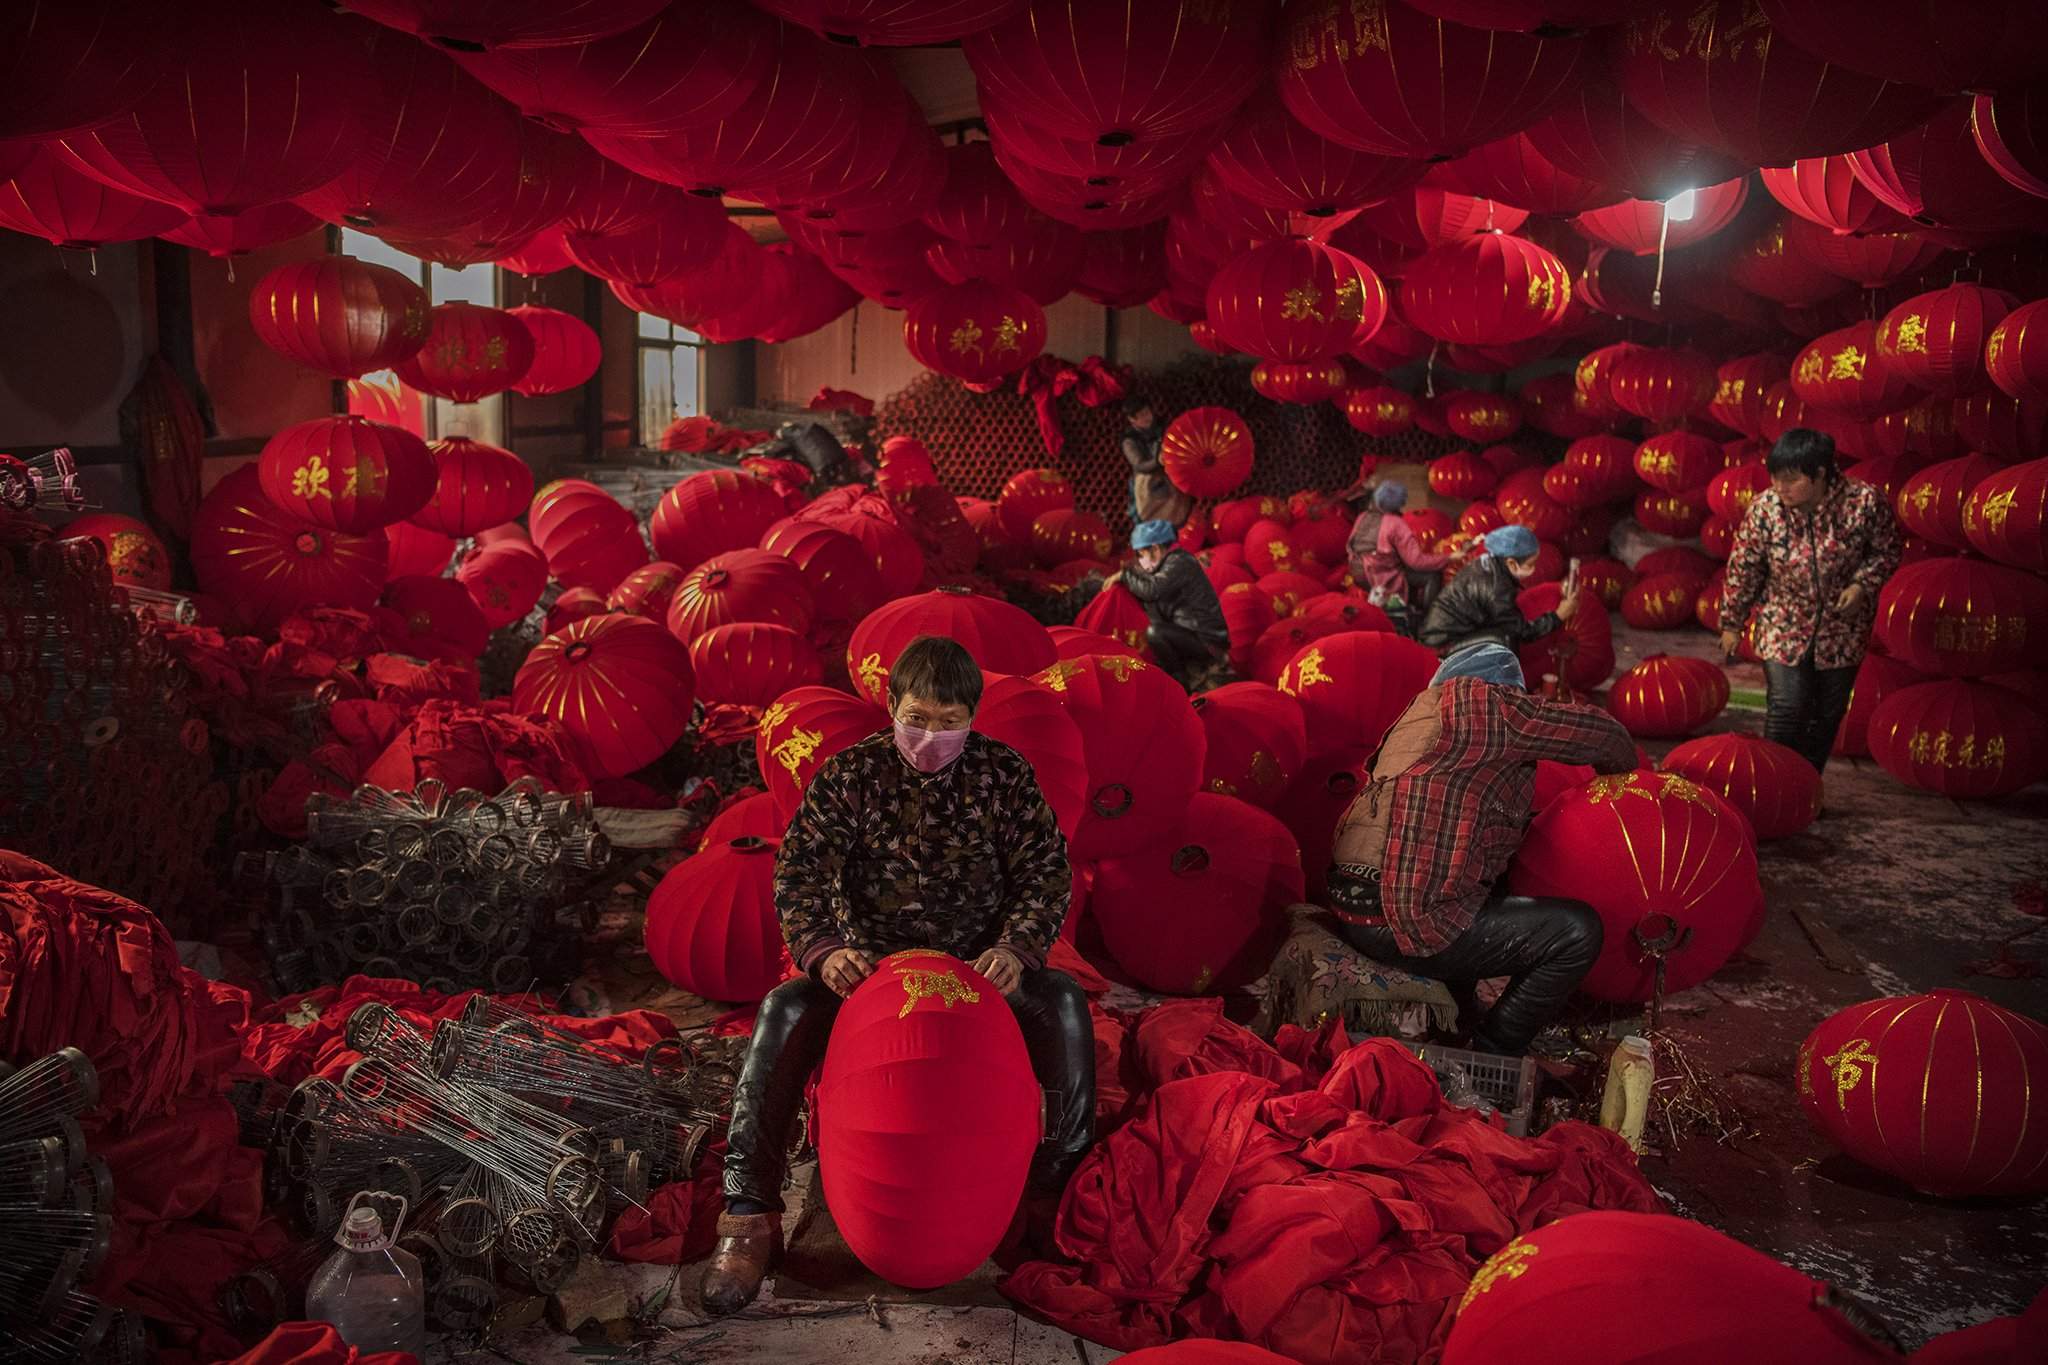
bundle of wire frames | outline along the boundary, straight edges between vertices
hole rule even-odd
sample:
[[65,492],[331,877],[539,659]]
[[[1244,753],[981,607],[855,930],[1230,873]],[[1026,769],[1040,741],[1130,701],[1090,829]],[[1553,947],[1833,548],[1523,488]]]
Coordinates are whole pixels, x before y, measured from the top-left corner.
[[132,1313],[109,1307],[80,1289],[98,1272],[110,1247],[112,1187],[105,1163],[89,1154],[77,1119],[99,1102],[98,1078],[90,1060],[76,1048],[66,1048],[16,1070],[0,1062],[0,1363],[139,1362],[146,1358],[141,1323]]

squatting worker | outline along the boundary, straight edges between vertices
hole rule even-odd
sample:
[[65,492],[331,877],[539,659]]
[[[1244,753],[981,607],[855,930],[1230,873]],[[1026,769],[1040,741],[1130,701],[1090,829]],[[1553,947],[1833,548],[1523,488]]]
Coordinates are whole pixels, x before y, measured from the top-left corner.
[[1129,515],[1134,524],[1150,520],[1164,520],[1179,530],[1193,510],[1194,500],[1171,483],[1160,460],[1164,431],[1149,400],[1134,395],[1123,402],[1127,425],[1120,447],[1131,469]]
[[726,1208],[702,1286],[707,1311],[729,1314],[751,1303],[781,1246],[781,1188],[788,1137],[812,1070],[822,1061],[837,1008],[889,953],[912,948],[940,949],[974,965],[1005,997],[1016,1012],[1039,1083],[1050,1092],[1049,1131],[1033,1162],[1029,1194],[1057,1194],[1091,1143],[1094,1107],[1094,1037],[1085,995],[1071,977],[1043,965],[1070,903],[1071,873],[1064,839],[1027,761],[1016,751],[971,729],[984,678],[969,651],[952,639],[926,636],[910,642],[889,672],[892,729],[841,751],[818,770],[780,848],[774,883],[775,902],[792,958],[805,974],[775,988],[763,1001],[734,1096],[723,1179]]
[[1137,563],[1111,575],[1104,587],[1120,584],[1145,607],[1148,617],[1147,643],[1160,667],[1185,687],[1228,651],[1229,632],[1214,585],[1194,555],[1178,547],[1176,529],[1163,519],[1138,523],[1130,536]]
[[1484,553],[1452,579],[1431,605],[1417,638],[1446,656],[1476,642],[1491,641],[1512,647],[1549,634],[1574,618],[1578,609],[1577,595],[1566,597],[1556,610],[1525,620],[1516,599],[1535,571],[1539,542],[1532,530],[1519,524],[1495,528],[1483,537]]
[[1354,506],[1369,499],[1371,503],[1356,515],[1346,546],[1348,567],[1355,582],[1367,589],[1370,600],[1411,632],[1427,608],[1451,555],[1426,551],[1402,513],[1408,497],[1405,486],[1388,480],[1367,492],[1362,481],[1342,496]]
[[1375,755],[1370,778],[1337,827],[1328,893],[1346,939],[1370,959],[1444,980],[1469,1004],[1472,982],[1506,976],[1510,985],[1470,1033],[1473,1048],[1518,1055],[1555,1017],[1601,953],[1602,921],[1581,901],[1508,895],[1493,888],[1521,843],[1531,814],[1535,765],[1540,760],[1591,765],[1601,773],[1629,771],[1638,764],[1634,745],[1624,728],[1601,708],[1545,702],[1525,693],[1517,656],[1503,645],[1486,641],[1454,653],[1388,731]]
[[1721,650],[1732,659],[1738,648],[1741,630],[1754,608],[1754,648],[1763,662],[1767,685],[1766,738],[1793,748],[1820,771],[1825,765],[1849,700],[1874,618],[1878,593],[1901,559],[1902,537],[1886,497],[1873,486],[1843,478],[1836,469],[1834,439],[1811,429],[1793,428],[1778,438],[1765,462],[1773,484],[1753,500],[1733,542],[1721,603]]

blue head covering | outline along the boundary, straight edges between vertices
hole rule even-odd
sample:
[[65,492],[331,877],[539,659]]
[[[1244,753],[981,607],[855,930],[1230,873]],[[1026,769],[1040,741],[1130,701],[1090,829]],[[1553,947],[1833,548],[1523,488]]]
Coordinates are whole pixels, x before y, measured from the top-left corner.
[[1452,678],[1467,677],[1494,684],[1521,688],[1525,686],[1525,677],[1517,655],[1502,644],[1486,641],[1464,647],[1444,658],[1432,680],[1432,686]]
[[1389,513],[1398,512],[1404,508],[1407,500],[1407,491],[1404,485],[1390,481],[1379,484],[1373,494],[1373,505],[1382,512]]
[[1487,553],[1497,557],[1517,560],[1527,558],[1537,553],[1539,545],[1536,535],[1528,527],[1516,524],[1499,527],[1485,534],[1483,541]]
[[1133,549],[1170,546],[1178,541],[1178,532],[1170,522],[1161,519],[1139,522],[1132,530],[1130,544]]

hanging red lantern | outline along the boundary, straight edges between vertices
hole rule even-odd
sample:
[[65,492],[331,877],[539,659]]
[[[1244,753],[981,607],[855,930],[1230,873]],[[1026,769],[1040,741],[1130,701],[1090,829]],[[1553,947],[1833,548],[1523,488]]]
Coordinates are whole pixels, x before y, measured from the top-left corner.
[[1718,183],[1745,169],[1740,162],[1699,143],[1687,141],[1664,130],[1625,99],[1618,84],[1602,70],[1581,71],[1549,114],[1524,130],[1532,145],[1563,170],[1638,197],[1666,199],[1702,184]]
[[[1731,557],[1739,523],[1716,515],[1711,517],[1701,526],[1700,536],[1702,551],[1711,558],[1724,562]],[[1715,599],[1718,604],[1718,592]]]
[[[1614,202],[1621,194],[1597,182],[1564,170],[1535,146],[1525,134],[1514,133],[1477,147],[1455,160],[1435,167],[1429,172],[1430,183],[1450,187],[1530,213],[1551,214],[1575,214]],[[1498,221],[1492,225],[1509,231],[1513,225]]]
[[555,579],[567,587],[586,587],[609,594],[628,575],[648,564],[647,552],[634,514],[601,488],[582,480],[557,480],[540,491],[534,498],[527,516],[532,537]]
[[1819,815],[1823,801],[1821,777],[1804,758],[1786,746],[1745,734],[1727,733],[1690,740],[1674,747],[1660,764],[1664,771],[1675,773],[1723,798],[1747,819],[1757,840],[1772,840],[1803,832]]
[[[1906,231],[1839,235],[1794,216],[1780,221],[1787,248],[1821,270],[1865,289],[1879,289],[1893,282],[1918,275],[1946,254],[1947,249],[1918,232]],[[1738,273],[1736,277],[1747,288],[1760,293]],[[1781,303],[1796,301],[1780,297]]]
[[1544,473],[1543,488],[1554,497],[1559,497],[1557,489],[1566,485],[1555,478],[1561,469],[1583,476],[1575,485],[1583,495],[1576,501],[1558,498],[1571,506],[1604,504],[1632,496],[1641,487],[1635,471],[1636,446],[1622,436],[1594,435],[1575,440],[1567,447],[1563,464]]
[[625,612],[665,624],[676,592],[686,575],[677,565],[657,560],[632,571],[610,590],[606,602],[608,610]]
[[1045,344],[1045,322],[1042,308],[1020,289],[979,279],[941,287],[918,298],[905,313],[904,340],[913,357],[928,368],[967,382],[991,383],[1017,371],[1037,356]]
[[860,542],[846,532],[821,524],[791,520],[778,523],[761,540],[761,548],[786,558],[796,566],[813,603],[816,619],[828,623],[849,623],[862,619],[882,604],[886,597],[876,565]]
[[436,464],[425,443],[407,430],[353,416],[314,419],[285,428],[266,443],[257,465],[265,497],[287,515],[312,525],[359,536],[406,519],[423,509],[436,492]]
[[[1982,358],[1983,375],[2008,397],[2018,400],[2048,401],[2048,327],[2034,325],[2040,323],[2048,324],[2048,300],[2017,304],[2015,299],[2002,318],[1986,319],[1994,323],[1985,342]],[[1997,291],[1977,289],[1978,293],[1989,295],[1998,300],[2013,300],[2013,296]],[[1957,338],[1957,350],[1968,340],[1968,336]],[[1951,289],[1970,289],[1974,286],[1956,285]],[[1958,354],[1958,363],[1968,363]]]
[[[1800,1101],[1812,1123],[1851,1157],[1927,1193],[1948,1197],[2032,1195],[2048,1188],[2048,1095],[2037,1082],[2048,1062],[2048,1027],[1969,992],[1941,989],[1923,995],[1888,998],[1849,1007],[1824,1020],[1801,1045],[1797,1067]],[[1883,1084],[1892,1077],[1911,1077],[1914,1084]]]
[[1722,453],[1718,444],[1706,437],[1682,430],[1662,432],[1642,442],[1634,452],[1633,467],[1637,475],[1653,488],[1672,493],[1678,493],[1705,488],[1722,468]]
[[1674,493],[1653,491],[1640,494],[1634,504],[1634,517],[1645,530],[1677,539],[1687,539],[1696,536],[1710,513],[1703,487]]
[[1509,524],[1520,524],[1530,529],[1542,540],[1556,542],[1569,532],[1572,520],[1571,511],[1545,492],[1543,470],[1524,469],[1503,479],[1494,500]]
[[1969,448],[2009,461],[2034,458],[2048,438],[2048,400],[2016,399],[1997,389],[1980,391],[1955,400],[1952,417],[1955,432]]
[[[1811,255],[1794,244],[1790,217],[1782,217],[1737,249],[1725,265],[1730,279],[1743,290],[1778,303],[1795,306],[1811,305],[1842,294],[1849,288],[1849,280],[1819,263]],[[1836,253],[1829,251],[1829,259],[1835,259]]]
[[494,630],[522,619],[536,606],[549,578],[546,562],[534,547],[520,542],[501,542],[479,547],[465,556],[455,575],[483,616],[486,626]]
[[1480,445],[1498,444],[1519,431],[1522,425],[1522,413],[1518,404],[1509,396],[1467,390],[1454,393],[1447,398],[1443,408],[1444,420],[1456,436]]
[[1960,522],[1969,547],[2007,565],[2037,573],[2048,572],[2048,489],[2048,458],[1994,470],[1974,485],[1964,501]]
[[1350,750],[1371,751],[1414,696],[1430,683],[1438,662],[1433,651],[1389,632],[1339,634],[1310,644],[1285,666],[1277,680],[1279,690],[1301,702],[1310,754],[1319,756]]
[[817,1142],[823,1190],[847,1244],[864,1266],[890,1283],[933,1289],[966,1277],[994,1251],[1015,1213],[1041,1130],[1041,1093],[1015,1015],[996,988],[966,964],[931,950],[915,949],[885,957],[841,1007],[834,1022],[817,1090]]
[[1262,207],[1323,218],[1384,199],[1418,180],[1424,168],[1410,158],[1363,152],[1332,141],[1300,124],[1276,98],[1254,97],[1209,154],[1208,163],[1225,186]]
[[665,620],[669,631],[687,645],[712,628],[742,622],[780,624],[800,633],[809,629],[813,619],[813,607],[799,571],[788,559],[764,550],[744,549],[717,554],[690,571],[676,588]]
[[1290,364],[1268,360],[1255,365],[1251,375],[1252,388],[1262,396],[1277,402],[1300,404],[1321,402],[1343,391],[1347,376],[1343,366],[1335,361]]
[[[1087,233],[1081,271],[1074,288],[1084,296],[1109,308],[1129,308],[1141,305],[1167,285],[1164,251],[1164,224]],[[1191,334],[1203,324],[1191,326]]]
[[1016,187],[997,163],[995,146],[988,142],[968,142],[946,147],[947,172],[944,189],[933,207],[923,215],[924,223],[941,236],[962,243],[977,245],[992,244],[1027,231],[1039,221],[1039,216],[1019,195]]
[[1530,339],[1554,328],[1563,317],[1571,296],[1569,273],[1557,257],[1526,239],[1497,233],[1483,233],[1437,246],[1410,267],[1403,281],[1400,307],[1406,321],[1439,340],[1480,345],[1499,345]]
[[[1990,684],[1950,678],[1901,686],[1885,695],[1870,714],[1867,733],[1870,753],[1887,772],[1907,785],[1957,799],[1980,799],[2012,794],[2048,776],[2048,729],[2028,697]],[[1963,561],[1941,560],[1936,565]]]
[[1212,354],[1227,356],[1236,354],[1235,348],[1221,338],[1203,317],[1198,317],[1188,325],[1191,339],[1204,350]]
[[707,702],[763,708],[794,688],[818,684],[823,676],[818,652],[803,635],[785,625],[755,621],[745,621],[710,628],[694,636],[688,649],[698,696]]
[[1577,214],[1571,221],[1574,228],[1589,240],[1639,257],[1683,249],[1715,235],[1734,221],[1747,199],[1748,179],[1739,178],[1686,191],[1692,198],[1682,219],[1669,199],[1629,199]]
[[1986,381],[1986,344],[1999,323],[2019,302],[2015,295],[1977,285],[1960,283],[1907,299],[1884,316],[1875,333],[1876,362],[1915,389],[1950,398],[1982,387]]
[[716,470],[690,475],[672,487],[657,505],[648,527],[656,556],[690,569],[721,552],[754,548],[767,530],[788,513],[786,502],[768,482],[736,471]]
[[623,777],[655,761],[681,738],[690,721],[695,694],[689,652],[679,640],[655,623],[628,614],[605,614],[579,620],[544,638],[530,653],[514,678],[513,703],[515,711],[551,717],[580,742],[588,770],[596,777]]
[[176,206],[189,215],[227,215],[296,197],[336,179],[362,151],[363,124],[378,83],[366,48],[353,24],[318,6],[279,7],[256,0],[227,0],[179,16],[177,40],[152,58],[157,78],[128,112],[63,140],[63,153],[88,173],[119,189]]
[[1576,410],[1572,401],[1576,389],[1573,374],[1554,373],[1536,377],[1523,385],[1518,396],[1531,426],[1561,440],[1574,440],[1597,433],[1601,428],[1599,423]]
[[1431,462],[1428,468],[1428,480],[1431,492],[1439,496],[1460,501],[1468,501],[1489,496],[1497,486],[1498,478],[1491,466],[1474,454],[1461,451],[1442,456]]
[[250,295],[250,319],[259,338],[274,351],[322,373],[347,378],[394,366],[412,357],[429,336],[429,310],[424,290],[392,269],[343,257],[330,256],[276,267],[255,284]]
[[1090,786],[1086,810],[1070,845],[1070,855],[1082,862],[1129,854],[1152,845],[1178,827],[1200,782],[1204,753],[1202,729],[1182,688],[1160,669],[1124,655],[1096,655],[1057,661],[1033,679],[1054,693],[1082,731]]
[[740,836],[709,840],[700,851],[671,868],[648,898],[644,936],[655,969],[671,983],[709,1000],[750,1003],[764,997],[784,976],[787,955],[773,901],[773,878],[780,837]]
[[1998,174],[1980,153],[1971,130],[1973,97],[1959,94],[1924,124],[1901,132],[1886,141],[1848,154],[1855,176],[1887,207],[1918,224],[1981,231],[2039,230],[2048,225],[2048,205]]
[[1305,895],[1301,856],[1292,833],[1274,815],[1235,797],[1203,791],[1192,796],[1184,820],[1169,838],[1136,853],[1101,861],[1089,899],[1090,914],[1117,963],[1144,987],[1170,994],[1199,995],[1239,987],[1265,974],[1286,927],[1285,909]]
[[1717,391],[1718,379],[1714,362],[1694,351],[1640,346],[1615,356],[1606,374],[1606,393],[1621,410],[1659,424],[1676,424],[1707,410]]
[[354,12],[437,45],[460,51],[489,51],[502,48],[542,48],[589,43],[638,25],[664,8],[658,0],[363,0],[350,6]]
[[1911,226],[1860,182],[1846,154],[1799,159],[1788,166],[1762,168],[1761,175],[1765,190],[1788,211],[1835,233],[1903,230]]
[[1388,313],[1385,287],[1370,269],[1350,254],[1303,239],[1285,239],[1258,244],[1229,261],[1210,282],[1207,295],[1207,319],[1220,336],[1242,351],[1267,359],[1288,362],[1326,361],[1371,337]]
[[236,620],[267,630],[294,612],[313,605],[365,609],[374,604],[385,582],[385,538],[381,535],[356,536],[315,527],[287,515],[263,497],[258,467],[251,463],[229,473],[206,495],[194,517],[189,550],[200,590],[227,603]]
[[1597,507],[1611,500],[1615,495],[1592,470],[1580,466],[1562,464],[1545,470],[1542,480],[1543,492],[1562,507],[1573,510]]
[[401,380],[420,392],[466,404],[502,392],[516,384],[533,364],[534,340],[517,319],[501,310],[456,301],[435,306],[429,311],[427,337],[415,354],[393,366]]
[[432,498],[408,519],[415,524],[454,537],[468,536],[515,518],[533,498],[533,480],[530,468],[511,451],[455,435],[435,442],[427,448],[435,462],[436,482]]
[[1235,490],[1251,475],[1255,445],[1249,428],[1238,414],[1227,408],[1208,406],[1184,411],[1170,423],[1161,441],[1160,462],[1172,485],[1197,498],[1219,498]]
[[1971,117],[1972,132],[1981,155],[2009,184],[2038,197],[2048,197],[2048,125],[2043,122],[2048,113],[2048,102],[2043,99],[2044,86],[2038,81],[1977,95]]
[[798,810],[810,780],[829,758],[867,737],[889,730],[889,713],[873,703],[834,688],[808,685],[786,693],[764,711],[756,733],[757,764],[766,790],[773,799],[778,823],[785,829]]
[[1608,708],[1632,735],[1642,738],[1678,737],[1693,733],[1721,712],[1730,697],[1726,672],[1708,660],[1658,654],[1645,659],[1616,680],[1608,699]]
[[1382,385],[1348,390],[1344,402],[1344,411],[1348,422],[1355,428],[1369,435],[1384,437],[1400,434],[1413,426],[1415,409],[1412,396],[1401,390]]
[[[1752,837],[1742,816],[1724,801],[1677,774],[1642,771],[1604,776],[1558,798],[1537,815],[1509,872],[1508,884],[1517,894],[1574,898],[1592,905],[1607,928],[1601,955],[1578,989],[1595,999],[1617,1003],[1648,1001],[1660,979],[1665,993],[1687,990],[1712,976],[1761,926],[1765,909]],[[1677,931],[1679,944],[1654,962],[1641,943]],[[1634,875],[1614,876],[1616,867],[1632,869]]]
[[1708,414],[1715,421],[1753,439],[1761,436],[1761,408],[1764,395],[1770,384],[1789,378],[1790,366],[1783,356],[1765,352],[1741,357],[1721,364],[1716,371],[1716,389],[1707,409]]
[[1053,664],[1058,656],[1045,629],[1020,608],[1000,599],[954,588],[943,589],[887,603],[864,619],[854,631],[847,652],[848,669],[858,691],[876,704],[887,705],[889,672],[905,647],[920,636],[941,636],[955,640],[970,652],[985,671],[1004,674],[1033,674]]
[[1282,16],[1276,72],[1279,93],[1289,111],[1311,129],[1343,145],[1390,156],[1444,159],[1524,128],[1564,94],[1580,64],[1584,43],[1580,38],[1495,32],[1438,19],[1403,4],[1353,15],[1332,0],[1290,6]]
[[595,375],[602,359],[602,348],[595,331],[580,319],[554,308],[527,305],[505,310],[525,327],[534,344],[534,359],[524,374],[513,386],[514,391],[529,397],[561,393],[582,386]]
[[1999,461],[1980,453],[1933,464],[1909,476],[1901,487],[1894,503],[1899,521],[1909,534],[1953,550],[1971,549],[1965,526],[1965,506],[1977,487],[2003,468]]
[[1030,763],[1042,791],[1056,815],[1062,834],[1071,839],[1083,816],[1089,793],[1088,773],[1081,730],[1053,694],[1028,678],[986,673],[984,691],[973,721],[973,729],[1018,751]]
[[0,16],[0,51],[6,54],[0,77],[0,136],[11,138],[51,137],[103,123],[130,108],[152,83],[163,33],[146,15],[136,13],[121,0],[82,0],[78,3],[16,5]]
[[217,259],[237,257],[304,236],[322,225],[318,219],[295,204],[287,202],[262,206],[229,216],[206,215],[187,218],[183,226],[157,234],[163,239],[193,248]]
[[44,238],[56,246],[95,251],[99,246],[160,235],[187,221],[182,210],[108,185],[78,170],[47,147],[28,143],[19,164],[0,163],[0,227]]
[[1672,629],[1692,623],[1700,580],[1697,576],[1681,573],[1660,573],[1639,577],[1624,595],[1621,607],[1622,616],[1630,626],[1638,629],[1661,630]]
[[448,566],[455,550],[456,539],[408,522],[400,522],[384,528],[387,545],[386,565],[387,579],[414,574],[440,575]]
[[1232,683],[1195,697],[1191,702],[1202,724],[1206,740],[1203,790],[1237,798],[1264,809],[1274,808],[1302,769],[1306,759],[1306,728],[1299,702],[1263,682]]
[[1716,516],[1738,524],[1744,519],[1755,496],[1768,488],[1771,481],[1767,467],[1762,460],[1751,460],[1726,468],[1711,479],[1707,487],[1707,498],[1710,510]]
[[2038,652],[2038,642],[2028,639],[2038,622],[2048,618],[2048,583],[2020,570],[1958,557],[1944,557],[1906,565],[1896,572],[1879,593],[1874,635],[1887,653],[1925,672],[1954,677],[1973,677],[2025,668]]

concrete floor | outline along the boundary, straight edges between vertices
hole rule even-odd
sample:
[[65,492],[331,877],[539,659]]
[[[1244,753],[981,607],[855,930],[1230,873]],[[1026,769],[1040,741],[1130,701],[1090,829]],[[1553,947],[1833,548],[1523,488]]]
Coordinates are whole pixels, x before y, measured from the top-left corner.
[[[2048,976],[2029,980],[1965,975],[1965,964],[1988,959],[1999,942],[2033,923],[2012,907],[2015,886],[2048,879],[2048,786],[1999,802],[1964,805],[1900,787],[1869,760],[1836,760],[1827,773],[1827,813],[1807,834],[1765,846],[1760,861],[1771,913],[1760,939],[1712,980],[1669,1001],[1667,1027],[1722,1088],[1748,1133],[1724,1144],[1705,1136],[1644,1160],[1645,1173],[1674,1208],[1865,1298],[1912,1347],[1939,1333],[2019,1310],[2048,1280],[2048,1222],[2041,1204],[1942,1201],[1915,1194],[1847,1163],[1804,1120],[1793,1092],[1792,1061],[1807,1032],[1833,1009],[1879,996],[1956,985],[2037,1017],[2048,1017]],[[917,1300],[870,1305],[772,1292],[741,1318],[709,1323],[694,1310],[695,1268],[607,1267],[603,1272],[627,1300],[645,1304],[675,1285],[636,1339],[587,1331],[581,1341],[541,1325],[503,1333],[486,1350],[438,1350],[429,1360],[581,1363],[844,1365],[850,1359],[924,1365],[1092,1365],[1118,1356],[1016,1314],[977,1283],[945,1305]],[[593,1005],[664,1007],[687,1028],[715,1013],[682,993],[653,989],[627,943]],[[1620,669],[1653,652],[1711,654],[1713,641],[1701,632],[1642,633],[1616,628]],[[1795,902],[1837,932],[1855,963],[1832,968],[1789,911]],[[1759,713],[1731,707],[1714,729],[1760,729]],[[1743,665],[1730,670],[1737,693],[1762,691],[1760,670]],[[2047,932],[2021,947],[2019,955],[2048,957]]]

